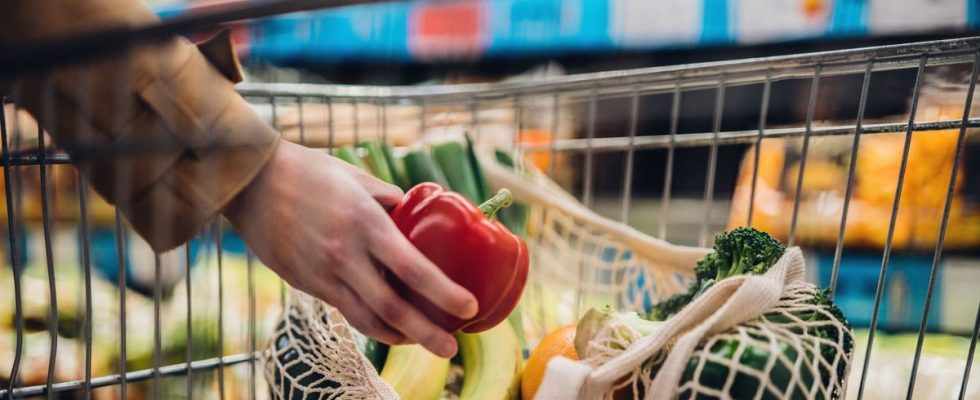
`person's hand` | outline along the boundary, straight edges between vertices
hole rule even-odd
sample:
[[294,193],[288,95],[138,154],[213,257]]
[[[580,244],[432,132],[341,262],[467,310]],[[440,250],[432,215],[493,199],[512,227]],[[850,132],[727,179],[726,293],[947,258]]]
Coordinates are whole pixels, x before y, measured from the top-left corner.
[[334,157],[282,140],[272,158],[255,179],[224,210],[225,215],[242,235],[256,256],[294,287],[321,299],[339,309],[354,327],[368,336],[389,344],[420,343],[432,352],[445,357],[455,354],[457,345],[451,334],[443,330],[394,292],[382,276],[381,268],[385,268],[446,312],[466,319],[477,313],[477,302],[469,292],[449,279],[405,238],[385,211],[402,199],[402,191]]

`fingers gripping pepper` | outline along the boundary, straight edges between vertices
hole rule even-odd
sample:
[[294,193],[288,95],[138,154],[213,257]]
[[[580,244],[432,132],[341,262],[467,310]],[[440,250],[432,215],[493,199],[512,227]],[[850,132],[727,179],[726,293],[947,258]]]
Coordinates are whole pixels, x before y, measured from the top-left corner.
[[505,189],[479,207],[457,193],[451,192],[434,183],[422,183],[409,190],[390,215],[404,235],[451,279],[471,292],[478,301],[479,311],[472,319],[464,320],[448,314],[405,285],[392,274],[385,275],[390,283],[408,300],[440,326],[450,332],[461,330],[467,333],[476,333],[492,328],[505,319],[517,304],[527,279],[529,259],[525,243],[492,217],[498,209],[511,205],[511,193]]

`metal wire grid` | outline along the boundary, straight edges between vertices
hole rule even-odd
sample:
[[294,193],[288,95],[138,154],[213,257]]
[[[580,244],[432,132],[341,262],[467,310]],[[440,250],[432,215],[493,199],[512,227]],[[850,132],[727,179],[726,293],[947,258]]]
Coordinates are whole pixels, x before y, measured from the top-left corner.
[[[812,137],[853,135],[853,145],[845,201],[836,242],[831,289],[836,287],[858,147],[863,135],[905,132],[902,160],[877,286],[868,345],[859,377],[858,398],[863,396],[890,256],[911,139],[916,132],[958,128],[957,147],[932,264],[907,395],[912,397],[949,216],[954,188],[968,129],[980,126],[980,120],[970,116],[980,57],[980,38],[965,39],[761,59],[599,73],[556,78],[537,83],[441,86],[412,88],[269,84],[242,84],[240,92],[254,102],[268,104],[274,124],[283,104],[294,104],[300,114],[298,142],[307,141],[303,106],[315,103],[326,106],[327,148],[331,152],[335,144],[335,107],[345,104],[355,109],[352,124],[354,142],[365,136],[357,113],[362,105],[376,105],[378,137],[388,140],[389,108],[409,104],[419,109],[419,130],[427,131],[427,111],[440,108],[468,114],[470,127],[478,138],[482,133],[478,122],[480,113],[509,103],[514,116],[513,150],[521,154],[550,153],[547,173],[554,173],[557,154],[576,154],[584,157],[580,197],[587,206],[595,205],[596,156],[601,153],[625,154],[619,219],[627,223],[633,197],[635,153],[640,150],[665,149],[667,153],[658,235],[666,237],[671,213],[672,187],[676,149],[691,147],[709,147],[703,199],[704,213],[699,229],[699,243],[706,243],[712,232],[710,225],[719,146],[760,143],[769,138],[802,138],[803,148],[791,220],[790,243],[794,242],[808,146]],[[255,366],[256,332],[253,257],[248,253],[249,344],[247,352],[193,361],[190,336],[192,308],[190,274],[186,276],[188,362],[161,366],[160,259],[156,256],[154,296],[154,347],[153,368],[136,371],[126,371],[126,329],[120,330],[120,373],[97,377],[91,375],[91,318],[85,318],[85,379],[55,383],[53,374],[58,342],[57,307],[49,308],[50,357],[46,385],[16,388],[16,380],[0,393],[0,397],[21,397],[79,391],[88,398],[93,388],[118,385],[120,398],[127,398],[127,383],[152,380],[155,397],[159,397],[162,378],[218,370],[219,396],[224,397],[223,369],[241,363],[249,364],[249,396],[257,397]],[[0,109],[0,119],[11,270],[13,275],[17,333],[16,354],[9,376],[17,376],[23,348],[21,301],[25,294],[20,286],[19,245],[24,236],[20,220],[23,193],[15,169],[36,167],[40,175],[40,198],[50,304],[57,304],[55,286],[47,171],[51,165],[70,163],[68,155],[48,152],[41,125],[37,129],[38,150],[21,150],[19,137],[8,138],[6,117]],[[916,121],[916,113],[923,74],[927,67],[972,62],[972,73],[962,118],[955,120]],[[864,117],[871,77],[875,72],[915,68],[916,77],[908,122],[865,124]],[[854,124],[816,127],[813,121],[821,77],[863,74],[858,115]],[[585,138],[553,139],[546,143],[525,144],[520,140],[526,115],[541,111],[528,105],[540,97],[552,99],[551,131],[557,131],[559,105],[584,104]],[[767,123],[771,87],[775,81],[804,78],[811,81],[805,124],[788,128],[768,128]],[[745,85],[763,86],[758,130],[724,131],[725,90]],[[704,89],[716,91],[711,132],[680,134],[677,127],[683,93]],[[658,94],[672,96],[669,132],[638,132],[640,97]],[[596,126],[598,102],[625,97],[629,102],[627,134],[610,137],[597,137]],[[80,234],[84,275],[85,314],[92,315],[91,269],[85,182],[79,179]],[[124,282],[127,233],[117,211],[115,219],[116,254],[119,258],[120,282]],[[979,303],[959,393],[965,395],[980,326]],[[220,223],[204,235],[213,235],[220,279],[222,251]],[[749,201],[754,203],[759,161],[756,151],[752,174],[753,193]],[[126,327],[126,295],[120,295],[120,326]],[[221,349],[223,319],[219,311],[217,343]],[[192,379],[187,379],[187,398],[193,397]],[[190,264],[191,250],[185,246],[186,261]],[[746,224],[753,223],[751,206]],[[285,301],[285,287],[281,285],[281,301]],[[219,301],[226,301],[219,290]]]
[[[522,154],[550,153],[547,173],[554,173],[556,154],[585,154],[580,197],[586,205],[591,205],[594,197],[594,156],[601,152],[625,153],[619,219],[628,223],[634,176],[634,155],[637,150],[666,149],[667,155],[658,233],[665,238],[669,221],[675,150],[684,147],[709,147],[703,199],[703,218],[700,224],[699,244],[704,245],[712,234],[710,226],[719,145],[759,144],[766,138],[801,138],[803,143],[791,218],[789,243],[795,243],[810,138],[828,136],[853,136],[844,203],[838,227],[831,278],[831,291],[837,285],[860,141],[863,135],[905,132],[905,140],[876,289],[868,344],[859,376],[858,398],[863,398],[885,285],[912,138],[916,132],[956,129],[958,133],[956,149],[939,231],[933,253],[924,309],[919,326],[907,398],[913,395],[952,203],[954,187],[962,160],[968,129],[980,126],[980,121],[970,115],[980,56],[977,38],[963,39],[793,56],[570,76],[534,83],[424,87],[364,87],[276,84],[245,84],[240,91],[245,95],[284,99],[300,104],[307,101],[328,101],[332,105],[343,103],[413,104],[423,110],[420,130],[426,131],[425,109],[442,107],[469,114],[470,127],[480,136],[477,114],[482,110],[497,107],[506,102],[512,103],[515,123],[514,150]],[[961,119],[916,121],[923,76],[927,68],[950,64],[973,65]],[[869,124],[864,121],[872,75],[878,72],[903,69],[914,70],[916,78],[907,122]],[[553,139],[547,143],[523,144],[518,137],[523,130],[525,113],[537,111],[524,106],[528,99],[553,98],[551,131],[558,131],[558,104],[585,104],[585,138]],[[858,74],[862,79],[857,116],[853,125],[815,126],[814,118],[821,78]],[[810,80],[805,124],[786,128],[766,127],[772,82],[792,79]],[[751,131],[722,131],[726,89],[747,85],[762,85],[758,129]],[[678,134],[678,118],[682,93],[707,89],[716,91],[711,132]],[[669,132],[637,132],[640,96],[670,94],[672,98]],[[597,102],[617,98],[629,98],[627,134],[600,138],[596,137]],[[959,393],[960,399],[965,396],[980,324],[979,304]],[[752,225],[752,213],[758,176],[759,153],[755,152],[752,174],[752,189],[747,224]]]

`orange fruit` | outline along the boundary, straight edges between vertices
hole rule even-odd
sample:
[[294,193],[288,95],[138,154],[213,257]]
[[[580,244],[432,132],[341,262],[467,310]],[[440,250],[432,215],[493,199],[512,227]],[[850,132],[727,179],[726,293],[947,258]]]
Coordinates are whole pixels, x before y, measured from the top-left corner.
[[[552,132],[544,130],[528,129],[523,129],[519,134],[518,140],[521,144],[536,145],[548,144],[552,142],[554,136]],[[529,152],[525,157],[537,168],[542,171],[548,171],[551,161],[551,152],[545,150],[541,151]]]
[[526,363],[523,374],[521,388],[522,399],[528,400],[533,399],[543,379],[548,362],[553,358],[560,355],[578,361],[578,356],[574,346],[574,342],[576,331],[576,325],[566,325],[559,328],[546,335],[530,355]]

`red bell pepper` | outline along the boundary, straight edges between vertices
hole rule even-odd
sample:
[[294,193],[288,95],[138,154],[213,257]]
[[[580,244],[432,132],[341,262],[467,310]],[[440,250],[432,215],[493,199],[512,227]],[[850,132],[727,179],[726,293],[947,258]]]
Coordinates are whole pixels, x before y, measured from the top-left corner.
[[494,327],[506,318],[517,304],[527,279],[529,259],[526,244],[498,221],[491,219],[498,209],[509,206],[512,201],[510,191],[503,190],[479,207],[458,193],[448,191],[436,183],[421,183],[408,191],[391,213],[391,217],[404,235],[451,279],[471,292],[478,301],[478,313],[466,321],[443,311],[421,295],[408,288],[392,274],[386,274],[387,279],[405,299],[415,305],[435,323],[450,332],[461,330],[467,333],[477,333]]

